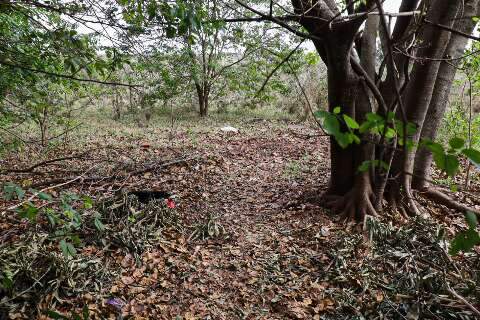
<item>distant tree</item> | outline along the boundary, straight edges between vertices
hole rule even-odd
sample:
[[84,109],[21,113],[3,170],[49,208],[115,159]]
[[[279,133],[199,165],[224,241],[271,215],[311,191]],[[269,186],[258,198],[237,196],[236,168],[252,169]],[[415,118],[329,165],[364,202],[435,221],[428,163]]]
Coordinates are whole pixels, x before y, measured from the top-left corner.
[[[0,5],[0,37],[2,44],[0,51],[0,115],[11,124],[18,124],[27,121],[32,121],[39,127],[41,144],[46,145],[50,138],[49,131],[53,125],[62,126],[68,131],[71,126],[70,117],[74,100],[79,99],[85,96],[85,90],[76,79],[85,78],[98,74],[104,74],[108,63],[97,55],[95,40],[89,36],[78,34],[71,24],[61,19],[60,13],[47,10],[28,3],[18,2],[12,3],[8,2]],[[5,130],[9,127],[3,120]]]

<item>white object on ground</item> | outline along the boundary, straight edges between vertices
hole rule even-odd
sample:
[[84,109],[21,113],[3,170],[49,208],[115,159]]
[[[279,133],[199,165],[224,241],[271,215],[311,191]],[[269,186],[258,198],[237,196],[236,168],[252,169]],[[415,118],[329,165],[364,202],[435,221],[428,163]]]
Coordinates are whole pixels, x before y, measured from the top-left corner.
[[238,133],[239,131],[238,129],[231,126],[225,126],[221,128],[221,131],[225,132],[229,132]]

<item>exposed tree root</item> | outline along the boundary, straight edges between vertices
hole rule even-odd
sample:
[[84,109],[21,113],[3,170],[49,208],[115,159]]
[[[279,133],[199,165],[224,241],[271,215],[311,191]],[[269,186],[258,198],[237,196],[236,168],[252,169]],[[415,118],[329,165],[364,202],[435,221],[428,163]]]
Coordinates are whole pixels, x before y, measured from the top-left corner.
[[419,194],[433,201],[438,204],[444,205],[445,207],[465,213],[468,211],[475,213],[480,218],[480,211],[476,209],[467,206],[453,199],[449,196],[435,188],[428,188],[420,191],[419,190]]
[[407,219],[409,218],[409,213],[408,215],[406,208],[405,210],[405,205],[402,198],[401,193],[388,192],[387,195],[387,203],[388,203],[390,207],[392,212],[398,212],[401,216],[402,218]]
[[355,221],[359,222],[363,221],[366,215],[378,216],[378,214],[374,207],[374,196],[369,179],[360,178],[353,188],[349,192],[342,196],[325,194],[323,198],[325,205],[335,213],[339,213],[341,217],[346,219],[348,221]]
[[422,215],[417,203],[413,197],[411,191],[406,188],[402,188],[400,183],[396,184],[391,183],[386,194],[386,199],[388,204],[393,212],[397,212],[405,219],[409,219],[410,217]]

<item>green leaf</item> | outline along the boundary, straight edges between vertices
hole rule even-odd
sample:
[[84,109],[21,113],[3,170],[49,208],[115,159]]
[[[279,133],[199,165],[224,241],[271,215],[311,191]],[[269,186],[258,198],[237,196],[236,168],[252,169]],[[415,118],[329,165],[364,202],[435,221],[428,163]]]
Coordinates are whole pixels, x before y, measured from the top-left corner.
[[105,226],[104,225],[98,217],[95,217],[94,222],[94,224],[98,231],[103,231],[105,230]]
[[454,176],[457,172],[459,169],[460,164],[458,158],[454,155],[446,155],[445,158],[445,169],[446,173],[450,176]]
[[478,220],[476,214],[470,211],[469,211],[465,214],[465,218],[467,222],[467,223],[471,229],[475,229],[478,224]]
[[65,257],[72,257],[76,255],[76,250],[72,244],[67,242],[65,239],[61,239],[63,240],[60,240],[59,245]]
[[335,136],[336,135],[339,133],[340,133],[340,124],[336,116],[332,115],[333,114],[329,114],[324,118],[324,122],[323,122],[325,129],[327,132],[328,133]]
[[93,200],[89,197],[85,196],[84,198],[83,196],[83,205],[85,209],[89,209],[93,208]]
[[431,151],[433,155],[444,155],[445,153],[443,146],[441,144],[433,142],[434,141],[425,141],[424,143],[427,148]]
[[18,200],[24,199],[23,198],[26,192],[21,187],[14,183],[9,182],[4,185],[3,190],[3,198],[8,201],[13,199],[14,194]]
[[358,123],[352,118],[349,116],[345,114],[344,113],[343,118],[348,127],[352,129],[359,129],[360,127]]
[[13,283],[14,285],[13,278],[13,274],[9,269],[5,269],[3,272],[1,279],[1,285],[3,288],[8,290],[9,289],[13,288]]
[[434,159],[436,164],[440,169],[444,171],[450,176],[454,176],[457,172],[459,169],[460,164],[458,159],[455,155],[447,154],[434,154]]
[[370,161],[365,161],[359,166],[358,171],[362,172],[366,172],[371,167],[379,167],[379,165],[382,169],[387,170],[389,169],[389,165],[386,162],[378,160],[368,160]]
[[451,246],[449,251],[451,255],[457,255],[460,251],[469,252],[476,245],[480,244],[480,235],[473,229],[469,229],[469,230],[458,233],[451,243]]
[[388,111],[387,117],[387,121],[390,122],[395,119],[395,113],[390,111],[389,113]]
[[57,223],[59,220],[58,216],[52,208],[47,208],[46,210],[46,214],[47,218],[49,221],[52,227],[54,227]]
[[20,186],[16,186],[15,189],[15,193],[17,194],[17,198],[20,200],[24,198],[25,192]]
[[416,124],[410,122],[408,123],[407,124],[407,128],[406,126],[407,133],[408,135],[412,135],[416,133],[417,132],[417,128]]
[[367,161],[362,162],[362,163],[358,168],[357,170],[360,172],[365,172],[369,170],[372,165],[372,161],[369,160]]
[[22,208],[17,210],[17,212],[22,219],[24,219],[26,218],[33,222],[34,221],[35,221],[39,210],[36,207],[29,203],[26,203]]
[[371,121],[366,121],[364,122],[363,122],[359,129],[360,133],[364,133],[375,127],[376,127],[376,123]]
[[340,146],[341,147],[345,149],[346,148],[350,145],[352,141],[350,136],[347,134],[339,132],[337,132],[334,136],[337,142]]
[[353,133],[350,134],[350,135],[354,143],[359,144],[361,143],[361,141],[359,137]]
[[341,107],[338,106],[334,108],[333,111],[334,114],[340,114],[341,110]]
[[3,186],[3,191],[2,196],[4,199],[5,200],[9,201],[13,199],[13,195],[15,191],[15,184],[11,183],[8,183]]
[[52,199],[51,195],[48,194],[43,192],[39,192],[38,195],[39,199],[44,200],[51,201]]
[[366,116],[367,120],[369,121],[378,122],[382,122],[383,124],[384,120],[383,117],[375,113],[367,113]]
[[461,138],[455,137],[449,141],[450,148],[451,147],[453,149],[459,149],[463,147],[465,143],[465,140]]
[[396,131],[392,128],[387,128],[385,135],[385,136],[387,139],[391,139],[395,137],[396,135]]
[[476,166],[480,168],[480,151],[470,148],[469,149],[465,149],[461,152],[466,156],[467,156],[470,161]]

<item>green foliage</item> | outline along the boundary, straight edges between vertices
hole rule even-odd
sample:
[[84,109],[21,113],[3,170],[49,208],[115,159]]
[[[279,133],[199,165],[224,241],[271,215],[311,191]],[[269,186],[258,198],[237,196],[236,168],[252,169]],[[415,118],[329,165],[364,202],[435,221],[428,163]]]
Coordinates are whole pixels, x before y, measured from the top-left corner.
[[446,113],[438,136],[439,140],[444,143],[448,143],[452,139],[456,137],[463,139],[468,147],[478,149],[480,148],[480,115],[472,114],[472,118],[470,122],[470,111],[467,109],[470,107],[460,102],[454,102]]
[[[333,113],[328,112],[322,110],[315,112],[315,116],[320,119],[326,132],[334,137],[337,142],[342,148],[346,148],[353,143],[359,144],[360,140],[359,136],[355,134],[355,130],[360,128],[359,124],[352,118],[346,114],[340,115],[341,110],[340,107],[336,107]],[[347,129],[347,131],[342,131],[342,127]]]
[[[121,0],[117,2],[124,8],[123,12],[123,18],[130,24],[138,29],[147,28],[152,25],[162,25],[166,37],[171,38],[186,35],[190,42],[194,42],[193,32],[202,28],[201,20],[205,18],[206,13],[201,6],[198,5],[198,2],[186,0],[179,0],[172,2],[160,2],[152,0]],[[218,27],[218,22],[215,26]]]
[[19,186],[13,183],[9,182],[3,186],[3,198],[8,201],[15,199],[22,200],[25,194],[25,191]]
[[7,290],[13,289],[12,288],[14,283],[13,280],[14,276],[11,270],[7,269],[3,270],[1,275],[0,276],[0,281],[1,287]]
[[465,216],[468,227],[468,229],[457,234],[453,240],[452,239],[450,250],[450,254],[455,255],[462,251],[467,252],[472,250],[476,245],[480,245],[480,234],[476,230],[478,223],[477,216],[472,212],[467,212]]
[[[367,133],[378,135],[383,135],[387,141],[397,138],[398,145],[403,146],[405,140],[407,149],[415,146],[410,136],[416,133],[417,129],[413,122],[406,125],[401,121],[394,118],[394,113],[389,113],[386,119],[375,113],[368,113],[364,122],[360,124],[355,120],[346,114],[341,115],[341,107],[335,107],[331,113],[326,111],[316,111],[315,116],[321,120],[325,132],[334,137],[336,141],[343,149],[354,143],[360,144],[360,135]],[[432,152],[435,163],[437,167],[447,173],[448,176],[452,177],[459,171],[460,167],[459,157],[462,155],[467,157],[473,164],[478,166],[480,159],[480,151],[472,148],[466,148],[466,141],[460,137],[454,137],[449,140],[447,151],[440,143],[427,140],[421,140],[418,146],[427,148]],[[358,169],[361,172],[367,171],[370,167],[380,166],[388,169],[388,165],[378,160],[363,162]]]
[[[35,224],[41,218],[46,218],[51,226],[50,234],[51,240],[56,240],[63,254],[67,257],[72,257],[76,255],[76,247],[81,245],[81,239],[76,233],[82,226],[84,222],[83,216],[88,216],[87,213],[90,213],[93,220],[94,227],[100,232],[105,230],[100,213],[95,211],[91,213],[93,206],[93,202],[91,198],[87,197],[81,197],[72,193],[63,193],[56,197],[54,197],[50,194],[32,189],[29,189],[28,193],[44,202],[41,204],[35,204],[31,201],[27,201],[17,208],[16,212],[21,219],[27,219],[30,223]],[[8,183],[3,186],[2,198],[8,201],[24,199],[27,192],[21,187],[13,183]]]
[[[39,132],[41,144],[45,146],[50,140],[52,128],[59,128],[67,133],[78,124],[72,117],[73,103],[91,94],[91,88],[67,78],[105,78],[111,72],[125,63],[123,56],[114,48],[104,48],[104,54],[98,54],[98,40],[92,35],[82,34],[75,30],[76,27],[60,14],[64,10],[72,15],[90,10],[82,4],[54,2],[52,5],[58,6],[59,10],[51,10],[34,6],[25,13],[21,7],[5,5],[5,10],[0,11],[0,67],[0,121],[6,128],[17,127],[21,124],[27,126],[34,122]],[[19,141],[38,141],[29,137]],[[18,140],[13,140],[12,147],[19,145]],[[1,138],[8,142],[7,138]]]
[[389,168],[388,164],[386,162],[379,160],[369,160],[362,162],[362,164],[358,167],[358,171],[361,172],[365,172],[369,170],[371,168],[380,167],[385,170],[388,170]]
[[466,144],[464,139],[457,137],[455,137],[449,140],[449,149],[446,151],[443,146],[439,143],[431,141],[422,141],[421,143],[426,147],[432,152],[435,163],[440,169],[445,171],[449,176],[454,176],[458,171],[460,167],[459,156],[462,155],[466,156],[474,165],[478,165],[480,158],[480,152],[472,148],[464,148],[465,144]]

